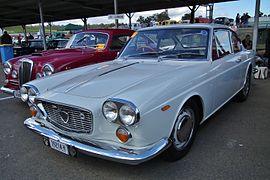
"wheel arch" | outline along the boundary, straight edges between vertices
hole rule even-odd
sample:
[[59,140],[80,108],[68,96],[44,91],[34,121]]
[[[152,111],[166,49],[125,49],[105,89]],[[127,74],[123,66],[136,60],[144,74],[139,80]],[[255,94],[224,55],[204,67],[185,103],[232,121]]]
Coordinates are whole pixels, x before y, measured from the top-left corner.
[[184,105],[188,102],[192,100],[198,105],[199,109],[199,123],[198,121],[199,125],[203,120],[204,116],[204,102],[202,97],[198,94],[193,94],[189,96],[183,100],[178,109],[177,112],[176,116],[174,118],[173,124],[170,131],[170,136],[172,132],[176,122],[177,118],[179,115],[179,113]]

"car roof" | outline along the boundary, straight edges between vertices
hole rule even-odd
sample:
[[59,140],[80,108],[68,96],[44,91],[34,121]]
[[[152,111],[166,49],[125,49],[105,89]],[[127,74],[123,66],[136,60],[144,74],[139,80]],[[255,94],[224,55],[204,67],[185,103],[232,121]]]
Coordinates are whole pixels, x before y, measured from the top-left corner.
[[117,33],[115,34],[122,33],[131,33],[131,34],[135,31],[128,29],[87,29],[89,30],[84,30],[79,32],[99,32],[110,33],[108,34],[113,33]]
[[173,25],[163,26],[159,26],[143,28],[137,31],[151,30],[162,29],[169,29],[186,28],[204,28],[211,29],[218,28],[229,29],[229,27],[227,26],[213,23],[209,24],[203,23],[198,23],[194,24],[181,24]]

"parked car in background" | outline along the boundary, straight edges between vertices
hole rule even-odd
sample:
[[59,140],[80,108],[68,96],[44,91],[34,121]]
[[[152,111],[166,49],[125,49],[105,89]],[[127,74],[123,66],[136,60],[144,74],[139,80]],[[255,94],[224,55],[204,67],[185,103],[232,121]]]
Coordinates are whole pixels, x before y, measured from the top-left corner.
[[139,164],[161,154],[166,160],[175,161],[187,154],[193,142],[199,126],[203,122],[232,98],[236,97],[240,102],[246,100],[249,93],[252,68],[253,53],[241,47],[241,43],[236,34],[226,26],[216,25],[177,25],[154,27],[139,30],[137,34],[133,36],[116,60],[88,66],[60,73],[24,84],[21,89],[21,99],[29,104],[33,116],[23,122],[28,128],[43,136],[44,143],[52,148],[75,157],[77,150],[91,155],[128,164]]
[[16,92],[20,89],[21,85],[29,81],[51,75],[58,72],[83,66],[96,63],[112,60],[117,56],[117,51],[118,53],[128,40],[130,36],[135,32],[131,30],[117,29],[95,29],[93,30],[89,30],[78,33],[71,37],[71,38],[64,49],[43,51],[38,53],[34,53],[30,55],[21,56],[10,60],[3,65],[6,76],[5,84],[1,89],[4,93],[14,94],[15,96],[19,96]]
[[43,43],[42,39],[32,39],[34,40],[23,41],[21,46],[19,47],[20,46],[15,46],[13,49],[14,57],[16,57],[26,55],[33,53],[39,52],[43,50],[44,49],[43,44]]
[[58,38],[49,40],[48,41],[47,45],[48,49],[60,49],[65,48],[68,42],[68,39],[61,38]]
[[225,25],[229,26],[231,22],[230,22],[229,18],[225,17],[217,17],[219,18],[215,18],[214,23],[218,24]]

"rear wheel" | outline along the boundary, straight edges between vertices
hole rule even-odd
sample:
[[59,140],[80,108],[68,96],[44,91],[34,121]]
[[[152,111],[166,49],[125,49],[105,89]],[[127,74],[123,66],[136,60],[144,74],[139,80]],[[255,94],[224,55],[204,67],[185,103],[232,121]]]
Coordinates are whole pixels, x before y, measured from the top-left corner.
[[236,95],[236,101],[241,102],[245,101],[246,100],[247,100],[250,90],[251,84],[251,71],[249,70],[246,76],[246,78],[244,86],[240,92]]
[[178,160],[187,154],[190,149],[197,131],[199,119],[199,108],[197,104],[192,100],[190,100],[184,105],[179,114],[173,129],[173,131],[171,135],[172,143],[171,147],[168,148],[163,154],[163,158],[168,161],[174,161]]

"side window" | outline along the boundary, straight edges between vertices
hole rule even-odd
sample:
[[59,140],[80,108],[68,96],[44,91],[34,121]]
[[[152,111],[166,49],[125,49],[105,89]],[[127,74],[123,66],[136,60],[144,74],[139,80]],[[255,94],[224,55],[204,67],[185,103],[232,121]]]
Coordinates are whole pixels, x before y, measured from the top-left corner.
[[110,49],[115,50],[121,49],[129,39],[131,37],[128,35],[114,35],[112,38],[111,44],[110,45]]
[[231,45],[230,41],[229,32],[226,30],[218,30],[216,31],[215,31],[214,35],[216,42],[218,57],[219,58],[221,58],[227,55],[232,53]]
[[240,52],[241,51],[240,44],[241,44],[240,40],[234,32],[231,33],[232,45],[234,53]]

